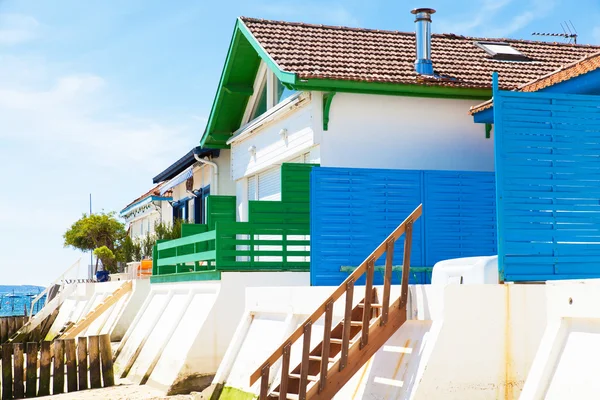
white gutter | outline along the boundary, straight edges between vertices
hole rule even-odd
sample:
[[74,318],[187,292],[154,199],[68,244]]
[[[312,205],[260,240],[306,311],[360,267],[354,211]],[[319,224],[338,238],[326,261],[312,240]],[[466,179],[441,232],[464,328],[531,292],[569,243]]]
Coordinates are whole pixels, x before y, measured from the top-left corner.
[[211,194],[218,195],[218,165],[215,163],[206,159],[201,158],[196,154],[194,154],[194,158],[199,162],[203,164],[205,164],[211,167],[213,167],[213,178],[211,184]]

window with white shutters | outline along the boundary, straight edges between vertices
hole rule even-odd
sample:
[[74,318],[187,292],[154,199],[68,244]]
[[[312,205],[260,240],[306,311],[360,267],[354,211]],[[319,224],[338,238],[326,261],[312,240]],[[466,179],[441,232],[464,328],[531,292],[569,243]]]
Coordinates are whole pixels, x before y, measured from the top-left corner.
[[248,189],[247,187],[248,193],[248,200],[257,200],[257,193],[256,180],[257,182],[256,176],[252,176],[248,178]]
[[274,201],[281,200],[281,178],[280,165],[263,172],[258,174],[258,200],[267,201]]

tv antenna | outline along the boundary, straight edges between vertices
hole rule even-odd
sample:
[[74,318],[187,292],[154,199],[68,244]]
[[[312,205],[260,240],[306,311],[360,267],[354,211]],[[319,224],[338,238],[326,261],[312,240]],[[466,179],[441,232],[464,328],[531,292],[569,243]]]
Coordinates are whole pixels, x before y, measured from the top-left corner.
[[577,40],[578,34],[574,26],[570,20],[563,23],[559,23],[564,33],[555,33],[535,32],[531,34],[537,36],[547,36],[562,37],[570,44],[577,44]]

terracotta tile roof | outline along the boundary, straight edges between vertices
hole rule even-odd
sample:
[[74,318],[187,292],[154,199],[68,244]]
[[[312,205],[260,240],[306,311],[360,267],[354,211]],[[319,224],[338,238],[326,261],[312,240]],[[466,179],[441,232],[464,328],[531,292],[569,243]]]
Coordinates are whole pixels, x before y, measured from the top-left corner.
[[528,92],[534,92],[545,88],[571,79],[578,76],[595,70],[600,68],[600,52],[597,52],[578,61],[560,68],[556,71],[534,80],[518,88],[519,91]]
[[[500,88],[510,90],[554,71],[560,67],[600,51],[600,46],[566,44],[523,40],[478,38],[447,34],[432,34],[432,59],[435,73],[456,79],[455,83],[447,80],[428,82],[423,82],[414,70],[415,52],[415,33],[316,25],[264,20],[241,17],[242,22],[283,71],[295,73],[302,79],[327,79],[407,84],[420,84],[478,88],[491,88],[491,73],[497,71],[500,76]],[[504,41],[534,61],[528,62],[502,61],[492,59],[484,50],[474,45],[474,41]]]
[[[566,65],[550,73],[538,78],[519,86],[516,90],[524,92],[535,92],[571,79],[580,75],[582,75],[600,68],[600,52],[596,52],[577,61]],[[470,111],[470,115],[490,108],[494,105],[491,99],[476,106],[471,107]]]
[[[157,184],[154,186],[147,192],[137,198],[124,207],[122,211],[148,197],[153,196],[160,196],[160,191],[161,187],[165,185],[167,183],[166,181]],[[168,190],[170,191],[165,192],[162,197],[170,197],[172,194],[172,190]]]

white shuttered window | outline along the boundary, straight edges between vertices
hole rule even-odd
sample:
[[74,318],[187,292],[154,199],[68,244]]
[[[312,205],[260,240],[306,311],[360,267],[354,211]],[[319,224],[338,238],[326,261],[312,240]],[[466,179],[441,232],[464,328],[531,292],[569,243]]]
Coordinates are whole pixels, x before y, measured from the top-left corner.
[[281,200],[281,174],[280,165],[258,174],[258,200],[269,201],[276,201]]

